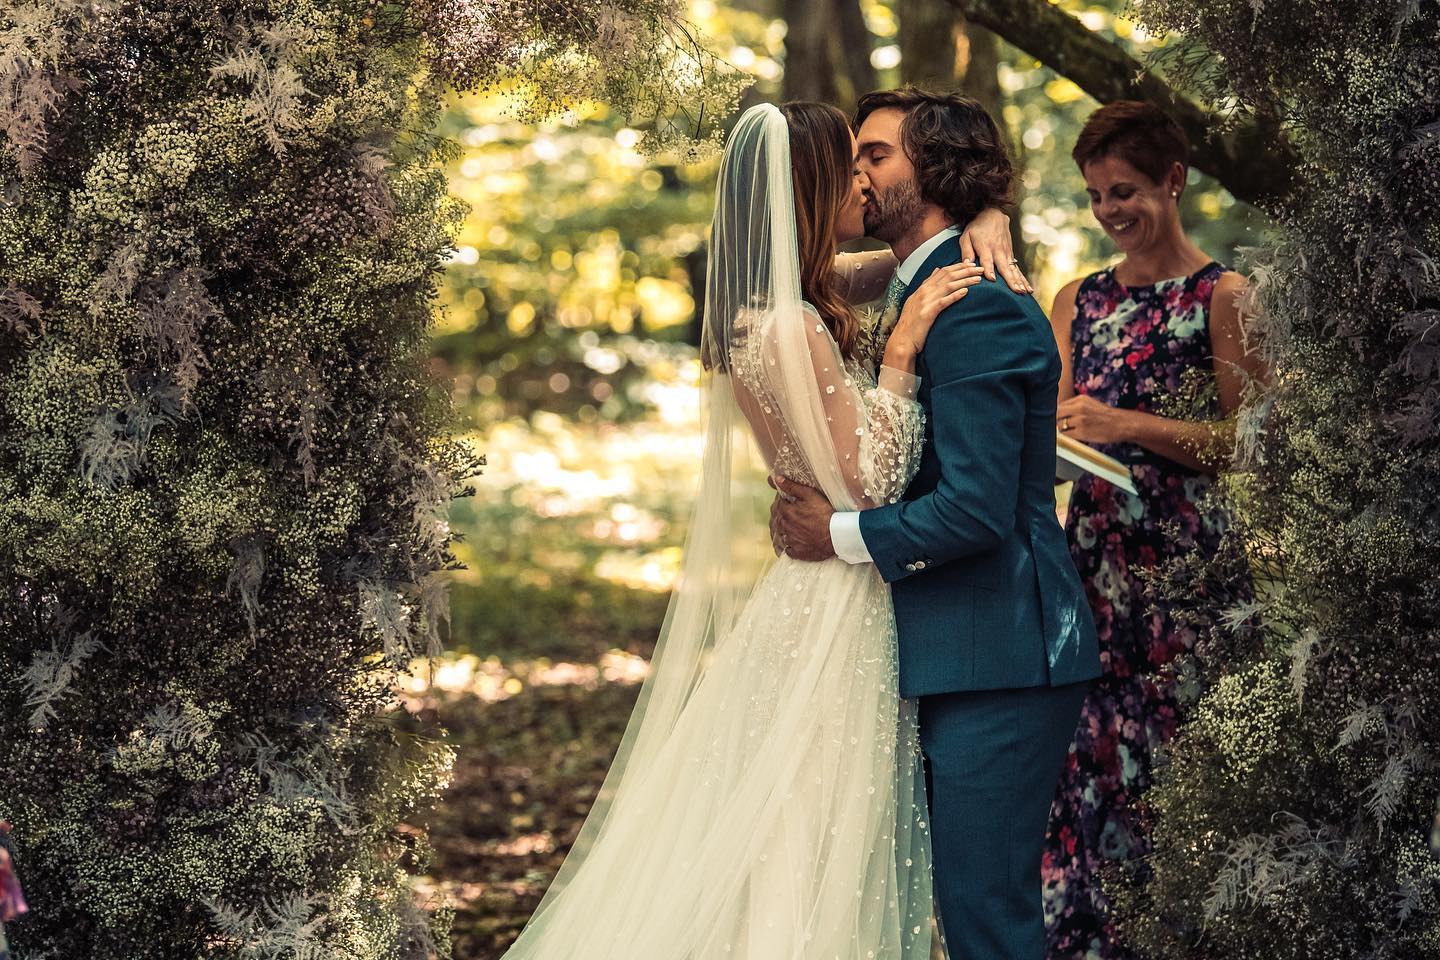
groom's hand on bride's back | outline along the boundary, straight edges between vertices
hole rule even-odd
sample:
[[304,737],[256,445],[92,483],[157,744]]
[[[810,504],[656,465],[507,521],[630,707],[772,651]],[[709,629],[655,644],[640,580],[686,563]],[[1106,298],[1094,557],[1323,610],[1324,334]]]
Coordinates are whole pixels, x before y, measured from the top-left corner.
[[830,536],[830,520],[834,511],[828,500],[816,489],[773,474],[769,479],[770,486],[778,491],[772,504],[770,522],[771,540],[777,556],[783,553],[801,561],[820,561],[836,556]]

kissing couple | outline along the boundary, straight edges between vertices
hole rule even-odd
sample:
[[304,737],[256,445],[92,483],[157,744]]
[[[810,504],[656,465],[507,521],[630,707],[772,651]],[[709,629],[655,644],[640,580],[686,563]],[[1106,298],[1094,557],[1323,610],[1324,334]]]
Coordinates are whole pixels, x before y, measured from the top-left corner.
[[[908,89],[865,95],[852,124],[835,108],[820,103],[759,104],[741,115],[722,158],[705,283],[702,354],[708,373],[703,472],[680,575],[641,696],[601,792],[565,863],[507,958],[547,960],[929,960],[932,915],[937,915],[949,955],[966,960],[1042,960],[1041,858],[1048,811],[1089,683],[1100,671],[1094,627],[1054,509],[1054,423],[1061,366],[1051,329],[1011,257],[1004,214],[1015,174],[996,123],[973,99]],[[746,563],[766,537],[741,455],[747,435],[763,456],[777,491],[769,522],[777,557],[751,576]],[[839,245],[866,235],[889,244],[889,253],[837,254]]]

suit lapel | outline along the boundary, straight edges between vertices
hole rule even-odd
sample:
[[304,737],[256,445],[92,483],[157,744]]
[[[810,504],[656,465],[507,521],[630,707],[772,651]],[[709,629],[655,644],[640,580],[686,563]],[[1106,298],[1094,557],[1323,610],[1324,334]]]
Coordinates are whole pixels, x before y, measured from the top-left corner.
[[[933,250],[912,277],[911,281],[901,296],[899,309],[903,309],[904,303],[909,297],[937,267],[958,263],[961,258],[959,236],[948,238]],[[917,358],[916,373],[922,378],[919,399],[923,407],[928,411],[930,407],[929,385],[930,379],[923,349]],[[928,417],[926,427],[928,433],[932,427]]]

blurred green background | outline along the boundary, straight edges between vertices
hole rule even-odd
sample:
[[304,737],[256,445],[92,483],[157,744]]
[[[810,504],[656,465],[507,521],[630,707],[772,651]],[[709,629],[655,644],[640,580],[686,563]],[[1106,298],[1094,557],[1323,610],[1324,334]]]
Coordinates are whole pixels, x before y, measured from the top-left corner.
[[[454,575],[449,654],[417,670],[408,695],[413,708],[437,710],[461,750],[456,784],[431,826],[438,853],[430,883],[458,906],[457,956],[497,957],[524,922],[583,816],[624,725],[678,565],[685,520],[698,477],[699,368],[695,309],[718,157],[690,165],[669,164],[635,152],[639,134],[605,105],[580,105],[566,118],[540,124],[519,122],[505,93],[456,97],[439,131],[464,147],[449,173],[453,191],[472,205],[440,296],[435,328],[434,369],[451,384],[469,441],[489,458],[473,497],[457,501],[452,517],[465,570]],[[744,103],[822,96],[849,110],[858,92],[912,80],[959,85],[1003,116],[1024,173],[1014,230],[1024,264],[1047,311],[1059,286],[1116,258],[1094,219],[1069,151],[1085,118],[1098,105],[1077,86],[981,28],[960,23],[948,4],[915,0],[833,0],[836,29],[814,31],[815,3],[691,1],[696,33],[756,83]],[[1192,238],[1213,257],[1233,263],[1236,247],[1258,242],[1264,218],[1194,171],[1182,211]],[[1119,17],[1124,5],[1067,2],[1058,4],[1094,32],[1142,57],[1162,45]],[[786,28],[799,10],[808,18],[795,31]]]

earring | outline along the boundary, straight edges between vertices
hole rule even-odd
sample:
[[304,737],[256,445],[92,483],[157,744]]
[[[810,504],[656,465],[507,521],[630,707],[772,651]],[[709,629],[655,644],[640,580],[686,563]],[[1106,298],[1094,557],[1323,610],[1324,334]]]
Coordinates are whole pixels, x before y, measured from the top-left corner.
[[1171,196],[1172,194],[1172,198],[1177,198],[1178,200],[1179,195],[1180,195],[1178,191],[1172,191]]

